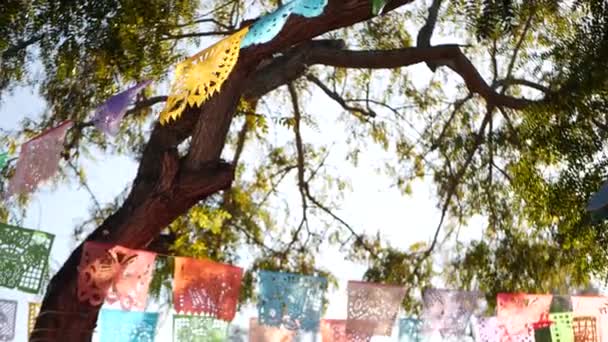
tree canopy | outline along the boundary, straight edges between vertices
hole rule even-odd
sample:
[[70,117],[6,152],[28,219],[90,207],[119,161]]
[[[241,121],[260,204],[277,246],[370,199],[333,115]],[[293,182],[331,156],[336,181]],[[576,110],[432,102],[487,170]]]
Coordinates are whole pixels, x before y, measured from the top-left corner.
[[[157,123],[175,63],[201,47],[201,38],[220,39],[280,5],[282,1],[113,0],[109,1],[9,0],[0,5],[0,88],[3,96],[19,85],[34,86],[46,102],[46,110],[35,120],[24,120],[18,132],[1,132],[0,141],[12,152],[31,136],[68,118],[78,123],[68,133],[59,182],[77,174],[84,185],[88,179],[81,165],[93,147],[132,157],[140,163],[134,182],[112,203],[92,206],[91,219],[74,228],[85,238],[233,263],[245,249],[254,256],[253,266],[246,275],[242,301],[250,301],[256,268],[331,276],[332,271],[316,268],[315,255],[322,246],[334,246],[350,259],[369,266],[365,279],[407,285],[406,310],[419,311],[417,295],[436,276],[454,287],[483,290],[491,301],[499,291],[568,292],[608,273],[607,224],[592,221],[584,206],[606,177],[608,125],[608,4],[601,0],[564,1],[554,0],[523,1],[497,0],[420,1],[390,0],[380,16],[372,16],[371,0],[329,0],[324,12],[316,18],[292,17],[274,40],[242,49],[237,66],[220,91],[201,107],[189,107],[179,120],[164,126]],[[340,170],[373,158],[380,155],[378,171],[409,197],[414,182],[432,184],[440,214],[438,227],[416,228],[436,232],[432,241],[397,247],[379,235],[369,236],[335,210],[350,190],[348,175]],[[146,78],[156,81],[129,111],[116,138],[107,137],[90,124],[92,110],[112,94]],[[95,312],[71,303],[80,246],[49,284],[43,306]],[[476,216],[485,218],[480,240],[460,241],[459,232]],[[38,326],[64,331],[73,324],[91,325],[91,316],[78,323],[59,317],[39,318]],[[0,205],[0,220],[11,220],[28,202],[27,195]],[[312,91],[319,91],[343,108],[339,113],[321,112],[311,100]],[[347,138],[329,145],[305,135],[332,136],[338,129]],[[14,171],[14,161],[2,170],[3,190]],[[439,265],[436,261],[442,245],[451,252]],[[297,194],[298,202],[281,200],[289,192]],[[342,161],[342,165],[327,164],[328,156]],[[423,68],[405,68],[423,62]]]

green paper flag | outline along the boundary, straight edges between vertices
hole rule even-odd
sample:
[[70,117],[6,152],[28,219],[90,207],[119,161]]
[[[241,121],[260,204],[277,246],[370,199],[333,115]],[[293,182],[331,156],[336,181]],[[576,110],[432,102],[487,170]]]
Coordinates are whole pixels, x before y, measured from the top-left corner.
[[0,170],[2,170],[6,164],[8,157],[8,153],[4,152],[6,153],[0,153]]
[[550,327],[551,337],[551,341],[568,342],[574,342],[573,319],[573,312],[563,312],[561,313],[550,313],[549,318],[553,323]]
[[377,15],[381,14],[384,8],[388,1],[389,0],[371,0],[372,2],[372,13],[373,15]]
[[47,263],[51,248],[54,239],[54,235],[48,233],[7,225],[0,222],[0,286],[6,287],[12,289],[16,288],[25,292],[36,294],[39,293],[40,287],[48,265]]
[[211,317],[199,316],[173,315],[173,342],[222,342],[228,340],[228,323],[224,321],[218,320]]

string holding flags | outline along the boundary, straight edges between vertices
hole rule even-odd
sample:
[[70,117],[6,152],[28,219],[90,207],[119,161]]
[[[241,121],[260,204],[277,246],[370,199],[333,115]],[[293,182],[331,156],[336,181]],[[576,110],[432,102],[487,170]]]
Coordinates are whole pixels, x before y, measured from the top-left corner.
[[101,105],[96,110],[92,121],[96,127],[111,136],[115,136],[118,132],[120,127],[120,123],[127,111],[127,109],[131,102],[139,92],[148,86],[153,81],[147,80],[138,83],[134,86],[109,98]]
[[101,305],[106,299],[108,303],[120,302],[120,306],[125,310],[137,309],[142,311],[146,305],[149,285],[151,280],[156,254],[152,252],[133,250],[124,247],[88,241],[84,245],[79,267],[78,286],[77,294],[80,301],[85,301],[95,306]]
[[156,329],[159,313],[125,311],[102,309],[99,317],[100,325],[100,342],[154,342]]
[[22,291],[35,294],[39,292],[44,275],[48,266],[48,259],[55,235],[47,233],[24,228],[11,226],[0,223],[0,286],[12,289],[18,289]]
[[187,106],[200,106],[219,90],[232,71],[239,57],[241,41],[248,31],[246,27],[180,63],[176,66],[175,75],[165,107],[160,115],[160,123],[165,124],[172,120],[178,119]]
[[0,299],[0,341],[11,341],[15,338],[17,306],[17,301],[13,300]]
[[390,336],[395,321],[399,310],[400,305],[405,295],[405,288],[401,286],[378,284],[353,281],[349,281],[347,287],[348,296],[347,313],[347,332],[355,332],[364,334],[375,335]]
[[323,292],[327,285],[327,280],[321,277],[309,276],[281,272],[259,271],[259,283],[260,287],[258,305],[259,320],[261,324],[275,326],[285,325],[288,329],[297,330],[314,331],[318,330],[322,307]]
[[9,197],[15,194],[27,193],[35,190],[39,183],[51,178],[57,171],[66,133],[73,126],[73,122],[68,120],[55,127],[48,130],[30,140],[22,145],[14,176],[10,180],[7,193]]

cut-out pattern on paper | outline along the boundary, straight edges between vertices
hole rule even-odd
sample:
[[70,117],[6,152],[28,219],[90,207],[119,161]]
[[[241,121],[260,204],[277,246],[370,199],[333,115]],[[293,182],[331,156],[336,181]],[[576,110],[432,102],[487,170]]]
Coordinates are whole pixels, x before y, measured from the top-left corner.
[[293,10],[293,13],[304,17],[311,18],[319,16],[322,14],[329,0],[295,0],[294,3],[295,6]]
[[101,342],[154,342],[156,327],[158,319],[158,313],[125,311],[102,309],[99,317],[100,339]]
[[235,266],[214,262],[210,260],[176,257],[175,262],[174,291],[174,303],[175,309],[178,313],[193,314],[203,314],[230,322],[235,317],[243,273],[243,269]]
[[249,28],[244,28],[231,35],[182,62],[176,66],[175,75],[165,107],[160,116],[160,123],[165,124],[172,119],[177,120],[187,106],[200,106],[219,90],[232,71],[238,60],[241,42]]
[[362,334],[353,332],[348,333],[346,330],[346,320],[334,320],[323,319],[321,322],[321,342],[367,342],[371,341],[372,336],[366,334]]
[[578,317],[593,317],[595,320],[595,334],[597,335],[598,341],[608,341],[608,297],[592,296],[571,296],[575,324],[573,326],[581,328],[581,333],[586,330],[590,336],[593,330],[591,320],[579,320],[578,326],[576,322]]
[[349,281],[347,286],[348,296],[347,321],[347,331],[365,334],[387,336],[391,335],[392,328],[396,318],[401,303],[405,295],[405,288],[401,286],[396,286],[353,281]]
[[509,335],[519,335],[526,334],[526,331],[533,327],[535,323],[547,321],[552,300],[552,295],[536,295],[520,293],[499,293],[497,296],[497,316],[500,324],[504,325]]
[[140,91],[149,85],[153,81],[148,80],[138,83],[134,86],[109,98],[95,110],[95,114],[92,120],[96,127],[111,136],[115,136],[118,132],[120,127],[120,123],[126,113],[128,108],[132,101]]
[[551,313],[548,319],[554,323],[550,326],[551,342],[574,342],[573,319],[573,312],[563,312],[559,313]]
[[573,327],[575,342],[599,342],[598,336],[599,337],[597,326],[596,317],[586,316],[573,317]]
[[285,4],[274,11],[267,14],[261,17],[251,25],[249,31],[241,42],[241,48],[245,48],[251,45],[268,43],[276,37],[281,31],[296,6],[296,1],[292,1]]
[[15,289],[34,294],[39,293],[42,281],[48,266],[48,259],[55,235],[47,233],[24,228],[11,226],[0,223],[0,286]]
[[429,289],[424,292],[423,297],[424,306],[423,309],[423,319],[424,325],[423,330],[426,332],[439,332],[443,336],[462,336],[466,334],[466,330],[473,312],[477,307],[479,292],[458,291],[439,289]]
[[423,323],[420,319],[410,318],[404,318],[399,320],[399,342],[423,342],[423,333],[422,329],[423,327]]
[[18,305],[17,301],[0,299],[0,341],[12,341],[15,336],[16,321],[17,307]]
[[284,325],[287,329],[313,331],[318,331],[322,308],[323,293],[327,286],[327,279],[320,277],[306,276],[289,273],[284,273],[264,271],[260,271],[259,278],[258,318],[261,324],[273,326]]
[[28,303],[28,336],[30,335],[35,326],[36,320],[40,311],[41,305],[41,303],[35,303],[32,302]]
[[295,341],[296,331],[283,328],[279,327],[271,326],[261,325],[256,318],[251,318],[249,328],[249,342],[267,342],[271,341],[276,342],[290,342]]
[[173,316],[173,342],[223,342],[228,340],[228,323],[224,321],[215,319],[211,317],[176,315]]
[[22,145],[14,176],[10,180],[7,192],[8,196],[31,192],[37,188],[38,184],[50,178],[56,173],[61,155],[64,145],[65,136],[69,128],[73,127],[73,122],[68,120],[56,127],[46,131],[32,139]]
[[101,305],[105,300],[109,303],[120,302],[121,309],[128,310],[134,309],[144,310],[147,300],[149,285],[154,271],[155,253],[137,250],[133,250],[120,246],[91,242],[85,242],[79,267],[78,286],[78,297],[80,301],[86,301],[95,306]]

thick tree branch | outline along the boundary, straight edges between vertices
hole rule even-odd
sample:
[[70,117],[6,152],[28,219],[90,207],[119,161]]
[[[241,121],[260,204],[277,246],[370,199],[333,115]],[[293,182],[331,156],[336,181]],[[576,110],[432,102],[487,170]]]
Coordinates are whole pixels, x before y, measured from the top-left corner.
[[[424,25],[420,30],[417,37],[417,47],[431,47],[431,39],[434,31],[438,16],[438,13],[441,6],[442,0],[434,0],[428,10],[428,16],[426,21]],[[437,69],[438,65],[431,62],[426,62],[427,65],[433,72]]]

